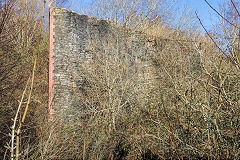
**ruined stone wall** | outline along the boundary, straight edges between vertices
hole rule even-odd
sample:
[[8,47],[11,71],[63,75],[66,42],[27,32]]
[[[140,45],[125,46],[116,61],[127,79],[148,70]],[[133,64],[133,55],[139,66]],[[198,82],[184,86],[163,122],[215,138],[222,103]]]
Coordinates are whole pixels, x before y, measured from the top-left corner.
[[153,41],[149,41],[143,33],[129,30],[113,25],[107,21],[83,15],[61,8],[50,8],[50,40],[49,71],[49,110],[50,114],[55,113],[62,116],[65,119],[73,119],[80,116],[83,105],[81,101],[81,87],[83,84],[83,75],[82,66],[84,63],[93,61],[93,53],[104,53],[109,55],[113,54],[117,54],[121,55],[126,54],[131,56],[130,62],[134,64],[132,71],[136,68],[141,71],[139,74],[139,79],[143,80],[143,83],[150,84],[154,78],[153,74],[153,68],[148,60],[154,52],[160,53],[162,49],[162,44],[157,44]]
[[[50,8],[50,45],[49,68],[49,106],[50,114],[55,113],[59,114],[68,119],[79,116],[81,109],[81,99],[79,96],[80,88],[82,84],[82,76],[81,66],[84,62],[91,61],[93,52],[96,48],[102,52],[106,52],[114,54],[119,53],[126,53],[133,56],[133,61],[138,63],[138,66],[147,69],[149,64],[142,63],[142,59],[147,58],[147,56],[154,48],[144,37],[141,33],[137,32],[124,31],[120,28],[118,28],[104,20],[98,19],[84,15],[81,15],[65,9],[59,8]],[[149,73],[144,74],[139,77],[144,77],[145,79],[149,79]]]

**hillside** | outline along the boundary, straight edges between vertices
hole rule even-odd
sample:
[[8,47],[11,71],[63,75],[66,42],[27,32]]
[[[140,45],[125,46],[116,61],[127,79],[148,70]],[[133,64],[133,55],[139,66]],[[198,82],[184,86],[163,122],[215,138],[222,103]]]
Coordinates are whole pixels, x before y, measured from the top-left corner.
[[[51,7],[49,21],[41,15],[47,15],[46,6],[42,1],[35,1],[26,5],[25,0],[4,0],[0,5],[0,102],[0,159],[117,159],[142,159],[146,160],[169,159],[238,159],[240,152],[240,126],[239,122],[240,114],[240,68],[238,19],[227,25],[222,24],[223,31],[232,31],[223,33],[219,25],[215,32],[200,34],[196,31],[178,30],[158,18],[141,20],[140,15],[134,15],[130,21],[117,23],[114,19],[103,19],[79,14],[67,9],[56,7]],[[230,7],[235,7],[234,11],[238,11],[238,4],[232,2]]]

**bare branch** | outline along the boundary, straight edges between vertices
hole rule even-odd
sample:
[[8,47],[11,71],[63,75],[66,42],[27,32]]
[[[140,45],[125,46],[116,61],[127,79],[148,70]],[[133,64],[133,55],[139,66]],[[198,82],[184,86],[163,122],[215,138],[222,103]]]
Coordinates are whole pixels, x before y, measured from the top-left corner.
[[214,11],[223,19],[229,23],[233,26],[239,29],[240,29],[240,28],[233,23],[231,22],[220,14],[207,0],[205,0],[205,1],[210,8]]

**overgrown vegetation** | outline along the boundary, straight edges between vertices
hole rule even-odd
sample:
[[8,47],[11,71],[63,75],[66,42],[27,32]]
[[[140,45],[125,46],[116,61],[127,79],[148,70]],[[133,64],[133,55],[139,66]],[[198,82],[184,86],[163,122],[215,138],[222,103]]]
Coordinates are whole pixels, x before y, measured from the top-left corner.
[[[162,8],[163,1],[148,0],[146,4],[139,0],[103,1],[96,1],[100,8],[98,13],[120,25],[143,31],[152,46],[158,46],[146,57],[137,63],[132,55],[125,53],[117,54],[116,50],[119,46],[104,46],[92,48],[94,61],[83,64],[84,84],[81,89],[82,104],[83,111],[80,119],[71,123],[63,123],[57,118],[49,122],[47,110],[48,102],[48,29],[44,18],[43,31],[40,35],[42,16],[46,14],[43,10],[43,2],[39,0],[10,0],[0,1],[0,133],[0,159],[143,159],[240,159],[240,73],[239,4],[230,0],[221,13],[221,22],[214,32],[207,32],[203,35],[186,30],[175,29],[164,24],[164,16],[158,12],[158,8]],[[31,79],[33,71],[34,57],[37,58],[37,66],[35,70],[35,79],[26,119],[23,124],[22,119],[27,106],[31,87]],[[11,127],[19,106],[21,106],[17,117],[15,129]],[[148,9],[139,13],[134,11],[139,5]],[[102,52],[105,47],[109,52]],[[22,94],[25,87],[26,93]],[[19,127],[21,132],[16,132]],[[15,131],[15,136],[11,135]],[[30,82],[26,85],[29,78]]]

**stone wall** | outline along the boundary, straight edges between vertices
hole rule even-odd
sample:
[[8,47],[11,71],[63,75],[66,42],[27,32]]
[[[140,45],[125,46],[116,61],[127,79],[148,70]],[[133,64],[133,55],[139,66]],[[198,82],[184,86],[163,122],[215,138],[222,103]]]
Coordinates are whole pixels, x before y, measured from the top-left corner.
[[157,45],[155,41],[149,41],[143,33],[129,30],[113,25],[107,21],[83,15],[61,8],[50,8],[50,44],[49,67],[49,110],[50,114],[55,113],[62,116],[66,120],[70,120],[77,117],[80,117],[83,104],[82,104],[80,95],[81,91],[81,87],[83,84],[83,79],[82,64],[84,63],[93,61],[93,53],[99,52],[107,54],[111,57],[111,54],[117,54],[121,55],[126,54],[131,55],[131,59],[130,59],[137,68],[142,70],[141,75],[138,77],[149,84],[154,77],[151,73],[153,69],[147,61],[150,56],[153,52],[160,52],[162,48],[162,45]]
[[[139,64],[137,65],[143,68],[147,68],[148,64],[142,63],[142,60],[147,58],[147,55],[155,49],[151,43],[152,42],[147,41],[141,32],[133,32],[116,27],[109,22],[73,12],[62,8],[50,8],[50,45],[49,68],[49,108],[50,114],[55,113],[62,115],[66,119],[70,119],[79,115],[81,111],[81,100],[79,96],[80,88],[83,80],[82,77],[81,65],[88,61],[92,61],[92,56],[93,50],[99,50],[102,52],[114,53],[118,52],[119,54],[126,53],[135,58],[131,59]],[[149,79],[149,74],[147,73],[140,76]]]

